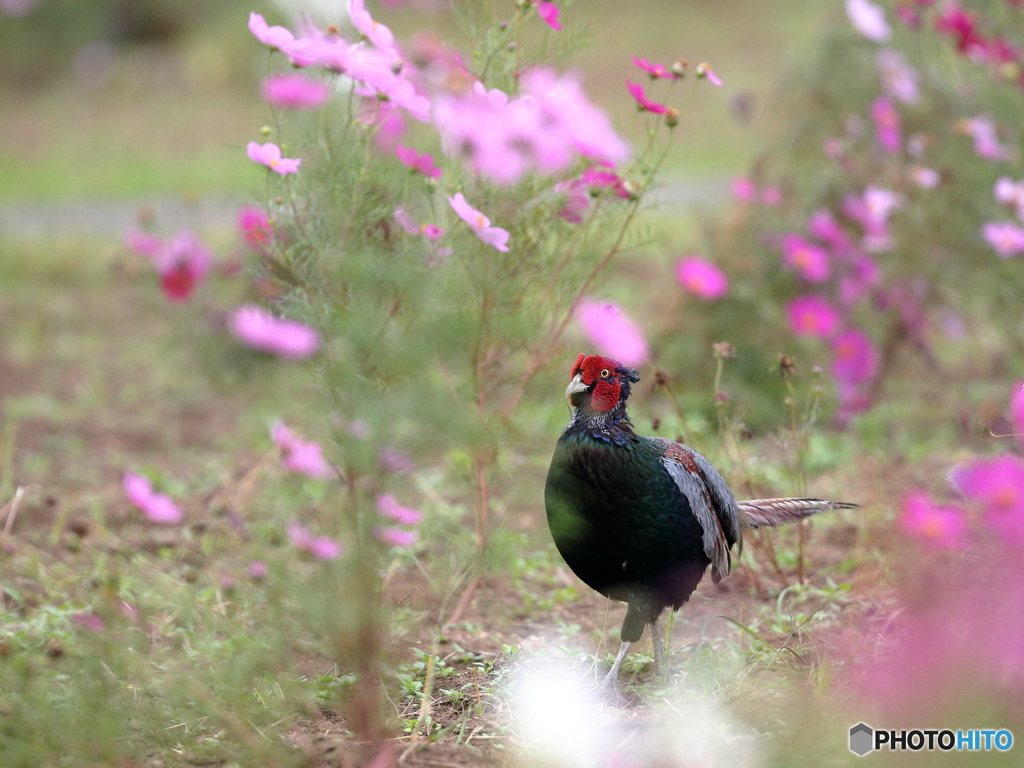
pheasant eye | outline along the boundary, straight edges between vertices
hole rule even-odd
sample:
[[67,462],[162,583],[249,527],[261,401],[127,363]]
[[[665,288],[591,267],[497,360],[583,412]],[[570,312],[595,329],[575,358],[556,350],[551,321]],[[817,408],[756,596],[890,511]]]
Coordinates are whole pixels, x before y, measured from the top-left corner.
[[602,370],[600,374],[601,378],[608,378],[610,375],[610,370],[606,368]]

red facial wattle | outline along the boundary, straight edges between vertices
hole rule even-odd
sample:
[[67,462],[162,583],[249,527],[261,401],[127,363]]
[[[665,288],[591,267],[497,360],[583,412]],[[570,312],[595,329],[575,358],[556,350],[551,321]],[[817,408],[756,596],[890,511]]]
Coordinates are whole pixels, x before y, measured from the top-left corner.
[[572,377],[579,376],[583,384],[591,388],[591,408],[596,411],[603,412],[609,411],[617,405],[621,396],[621,387],[616,370],[619,366],[618,362],[596,355],[587,356],[582,354],[577,358],[572,370]]

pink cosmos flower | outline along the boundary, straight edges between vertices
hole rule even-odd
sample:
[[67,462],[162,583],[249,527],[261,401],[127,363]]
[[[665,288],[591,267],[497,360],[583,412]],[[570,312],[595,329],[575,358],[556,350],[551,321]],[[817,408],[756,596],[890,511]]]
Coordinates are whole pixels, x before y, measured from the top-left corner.
[[333,476],[332,468],[323,457],[321,446],[315,442],[302,440],[280,421],[272,427],[271,434],[274,444],[282,452],[282,466],[288,471],[315,479],[327,479]]
[[844,304],[850,305],[858,301],[866,295],[881,282],[881,271],[876,261],[870,257],[863,254],[856,254],[849,259],[845,273],[840,279],[840,298]]
[[562,27],[559,21],[560,9],[552,2],[546,0],[542,0],[536,4],[538,14],[545,23],[555,31],[561,31]]
[[938,186],[941,180],[939,172],[932,168],[923,166],[914,166],[909,169],[909,174],[912,181],[921,189],[932,189]]
[[316,330],[300,323],[284,319],[278,319],[259,306],[250,304],[237,308],[228,321],[228,328],[240,343],[253,349],[287,359],[295,360],[309,357],[317,351],[320,345],[320,337]]
[[714,71],[709,63],[705,62],[701,62],[695,69],[695,74],[698,79],[706,79],[713,85],[717,87],[722,87],[724,84],[720,78]]
[[677,278],[683,287],[692,294],[708,299],[717,299],[725,295],[728,290],[728,279],[722,270],[714,264],[698,256],[690,256],[679,260],[677,267]]
[[879,51],[876,57],[876,64],[881,77],[883,91],[889,96],[907,104],[915,104],[919,102],[920,98],[918,83],[919,76],[916,70],[908,64],[903,54],[895,50],[886,48]]
[[574,314],[587,338],[598,348],[601,353],[618,360],[629,366],[638,366],[648,359],[648,347],[641,330],[623,311],[617,304],[594,301],[586,297],[579,302]]
[[383,446],[379,454],[378,460],[381,467],[386,471],[391,473],[400,474],[408,473],[415,469],[415,465],[408,455],[392,446]]
[[339,543],[327,536],[316,537],[307,529],[291,521],[287,526],[287,532],[292,543],[297,549],[319,560],[328,561],[338,558],[343,550]]
[[1017,214],[1018,218],[1024,221],[1024,180],[1014,181],[1008,177],[999,177],[994,188],[994,196],[997,202],[1015,209]]
[[122,242],[126,250],[138,256],[147,257],[153,257],[163,246],[163,241],[157,236],[135,230],[130,230],[123,235]]
[[989,118],[980,116],[962,121],[959,126],[962,132],[973,139],[976,154],[985,159],[993,161],[1003,161],[1010,158],[1010,150],[999,143],[995,124]]
[[647,97],[642,86],[627,80],[627,88],[630,94],[633,96],[637,103],[638,110],[643,111],[648,111],[658,114],[663,114],[667,112],[668,106],[654,102]]
[[104,619],[93,612],[79,612],[71,615],[71,621],[80,626],[91,631],[97,632],[102,631],[106,626]]
[[418,539],[418,532],[396,528],[392,528],[376,527],[374,530],[375,537],[383,543],[397,547],[410,547],[415,544]]
[[376,497],[376,505],[379,513],[383,516],[401,525],[410,526],[415,526],[421,523],[423,518],[423,513],[418,510],[402,506],[391,494],[383,494]]
[[623,179],[613,171],[597,167],[592,167],[585,170],[579,179],[592,189],[608,189],[617,197],[624,199],[629,199],[631,195]]
[[661,64],[651,63],[647,59],[634,57],[632,60],[633,64],[648,74],[652,80],[660,78],[669,79],[677,79],[678,76],[668,68]]
[[986,241],[993,247],[1000,258],[1005,259],[1024,253],[1024,228],[1013,222],[1005,221],[1003,222],[988,222],[983,225],[981,232]]
[[330,96],[330,88],[327,83],[310,78],[298,73],[272,75],[263,82],[262,91],[263,98],[273,107],[278,108],[301,110],[315,109],[327,101]]
[[553,188],[553,192],[564,195],[564,201],[558,215],[562,219],[574,224],[582,223],[584,213],[590,206],[590,196],[587,192],[586,186],[580,178],[556,183]]
[[976,27],[976,21],[973,14],[965,10],[954,1],[946,5],[935,20],[936,29],[940,32],[951,36],[956,39],[958,51],[963,54],[972,54],[976,52],[984,52],[984,41],[978,33]]
[[184,302],[188,300],[195,289],[207,276],[213,261],[213,256],[192,233],[186,230],[181,232],[153,255],[153,262],[160,277],[161,288],[167,298],[173,302]]
[[396,209],[394,212],[394,217],[403,230],[410,234],[420,234],[420,228],[413,218],[402,209]]
[[452,197],[448,197],[449,203],[458,216],[469,225],[476,236],[483,242],[502,252],[506,252],[510,249],[507,245],[510,235],[507,230],[497,227],[492,227],[490,219],[482,213],[471,206],[461,192]]
[[880,146],[888,152],[894,153],[899,151],[902,143],[901,130],[901,117],[892,104],[888,97],[880,96],[874,102],[871,109],[871,115],[876,127],[876,138]]
[[815,237],[824,242],[838,254],[843,254],[850,250],[851,244],[849,237],[829,209],[822,208],[815,211],[808,220],[808,230]]
[[269,574],[269,569],[267,565],[264,561],[257,560],[249,563],[246,568],[246,571],[249,577],[255,581],[261,581],[267,578]]
[[282,26],[269,26],[261,14],[250,12],[248,27],[251,33],[262,43],[274,50],[280,50],[295,40],[294,34]]
[[985,520],[997,533],[1010,537],[1015,541],[1024,541],[1024,461],[1008,453],[985,460],[979,460],[959,471],[956,478],[960,488],[966,497],[983,505],[985,509]]
[[891,249],[893,244],[888,222],[890,215],[904,204],[904,197],[899,193],[883,188],[868,186],[860,196],[849,195],[844,202],[844,213],[860,225],[864,233],[862,247],[871,252],[881,252]]
[[435,179],[440,178],[443,173],[442,169],[434,165],[432,154],[425,153],[421,155],[412,147],[405,147],[400,144],[396,148],[395,152],[400,161],[407,167],[423,174],[430,178]]
[[834,357],[832,368],[833,376],[842,383],[853,385],[861,385],[875,379],[880,361],[880,357],[877,349],[867,334],[859,329],[852,329],[842,333],[833,339],[832,346]]
[[1010,420],[1013,425],[1018,441],[1024,444],[1024,381],[1019,381],[1015,383],[1009,406],[1009,416]]
[[733,197],[737,200],[745,203],[753,201],[757,194],[757,189],[753,182],[747,177],[737,177],[731,183],[730,187]]
[[794,269],[807,281],[816,283],[826,281],[831,273],[828,254],[824,249],[795,234],[789,234],[784,236],[782,241],[783,261],[785,265]]
[[261,253],[265,251],[270,242],[272,230],[269,220],[264,210],[256,206],[246,205],[239,209],[237,217],[237,225],[245,242],[252,248]]
[[261,145],[255,142],[250,142],[247,146],[247,154],[250,159],[259,164],[264,165],[273,171],[283,176],[288,174],[297,172],[302,161],[298,159],[283,158],[279,146],[273,143],[268,143]]
[[888,40],[891,35],[891,30],[886,20],[884,10],[880,7],[866,0],[845,0],[845,10],[850,21],[855,30],[871,41],[880,43]]
[[366,10],[364,0],[347,0],[347,10],[353,24],[357,30],[379,49],[386,50],[394,50],[395,46],[394,36],[388,27],[373,20],[371,14]]
[[839,328],[840,320],[839,313],[822,297],[813,294],[799,297],[787,303],[787,313],[791,329],[797,336],[827,339],[832,337]]
[[123,479],[123,486],[125,494],[131,504],[137,508],[152,522],[163,524],[178,524],[183,518],[183,513],[168,496],[154,492],[150,480],[144,476],[129,472],[125,472]]
[[904,499],[902,513],[899,520],[901,528],[908,534],[933,548],[940,549],[958,549],[964,546],[967,528],[963,512],[954,508],[942,507],[934,504],[924,491],[914,491]]

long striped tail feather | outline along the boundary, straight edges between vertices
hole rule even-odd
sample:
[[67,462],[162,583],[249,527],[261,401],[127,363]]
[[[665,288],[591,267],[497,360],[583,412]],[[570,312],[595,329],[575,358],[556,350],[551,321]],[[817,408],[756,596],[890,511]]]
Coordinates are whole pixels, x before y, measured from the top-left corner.
[[800,520],[819,513],[832,510],[853,509],[860,505],[854,503],[808,498],[775,498],[771,499],[741,500],[737,502],[743,526],[748,528],[773,527]]

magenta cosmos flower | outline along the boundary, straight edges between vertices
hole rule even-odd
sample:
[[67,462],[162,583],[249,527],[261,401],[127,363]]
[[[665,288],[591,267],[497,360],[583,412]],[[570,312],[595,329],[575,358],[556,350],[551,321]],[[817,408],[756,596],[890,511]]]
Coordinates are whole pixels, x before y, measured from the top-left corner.
[[1024,228],[1013,222],[1006,221],[1002,222],[988,222],[983,225],[981,232],[983,237],[992,247],[1000,258],[1006,259],[1021,254],[1024,250]]
[[327,101],[330,96],[330,88],[327,83],[312,79],[300,73],[272,75],[264,80],[262,90],[263,97],[272,107],[279,108],[301,110],[315,109]]
[[863,36],[874,42],[885,42],[891,37],[891,31],[882,8],[866,0],[845,0],[845,9],[852,26]]
[[552,2],[546,0],[542,0],[536,4],[538,14],[543,21],[550,27],[556,31],[561,31],[562,27],[559,21],[560,9]]
[[333,476],[332,468],[324,458],[322,454],[322,448],[318,443],[301,439],[282,423],[277,423],[272,427],[271,434],[275,446],[282,452],[282,466],[288,471],[315,479],[327,479]]
[[839,313],[822,297],[815,295],[805,295],[792,300],[787,305],[786,309],[791,329],[797,336],[822,338],[826,339],[832,337],[838,329],[840,321]]
[[476,236],[483,242],[502,252],[506,252],[510,249],[507,244],[509,240],[510,234],[507,230],[497,227],[492,227],[489,218],[471,206],[461,192],[452,197],[448,197],[449,203],[458,216],[470,226]]
[[648,359],[648,347],[641,330],[624,312],[618,304],[601,302],[584,297],[577,306],[575,316],[586,337],[596,346],[601,353],[618,360],[629,366],[638,366]]
[[721,269],[714,264],[698,256],[692,256],[681,259],[678,263],[676,273],[680,284],[689,292],[697,296],[708,299],[717,299],[725,295],[728,289],[728,279]]
[[877,349],[868,335],[859,329],[851,329],[837,336],[832,343],[834,358],[832,368],[833,376],[842,384],[856,386],[870,382],[876,375],[880,361],[880,357]]
[[273,143],[268,143],[261,145],[255,142],[250,142],[247,146],[247,154],[250,159],[257,163],[265,166],[282,176],[297,172],[302,161],[298,159],[283,158],[279,146]]
[[432,155],[428,153],[420,154],[412,147],[406,147],[400,144],[396,148],[395,153],[402,164],[414,171],[417,171],[432,179],[439,179],[443,173],[442,169],[434,165],[434,159]]
[[638,110],[641,111],[648,111],[658,114],[663,114],[667,112],[668,106],[653,101],[647,97],[642,86],[627,80],[627,89],[636,101]]
[[930,547],[938,549],[958,549],[964,546],[967,530],[964,513],[958,509],[938,506],[922,491],[914,491],[905,498],[899,522],[902,529],[908,534]]
[[391,546],[402,547],[410,547],[415,544],[418,539],[418,535],[416,531],[394,528],[375,527],[374,532],[375,537],[380,541]]
[[652,80],[660,78],[669,79],[677,79],[678,76],[667,67],[661,64],[653,63],[649,62],[646,58],[640,58],[634,57],[632,60],[633,64],[648,74]]
[[1012,537],[1017,542],[1024,542],[1024,462],[1019,457],[1003,454],[990,459],[977,461],[957,473],[956,480],[965,496],[983,505],[986,523],[998,533]]
[[310,356],[316,352],[320,345],[320,337],[316,330],[295,321],[277,318],[258,306],[249,304],[238,308],[228,320],[228,328],[240,343],[253,349],[287,359],[302,359]]
[[902,145],[901,124],[901,116],[887,96],[880,96],[874,102],[871,109],[871,116],[876,126],[876,139],[879,145],[887,152],[894,153],[899,151]]
[[1018,440],[1024,445],[1024,381],[1019,381],[1015,383],[1009,406],[1009,416],[1015,430]]
[[178,524],[183,518],[183,513],[168,496],[154,492],[151,482],[147,477],[130,472],[125,472],[123,479],[123,486],[125,494],[131,504],[143,512],[146,518],[153,522],[163,524]]
[[282,26],[269,26],[262,15],[251,11],[249,19],[248,26],[251,33],[262,43],[274,50],[281,50],[295,41],[294,34]]
[[383,494],[376,497],[376,505],[379,513],[384,517],[401,525],[410,526],[414,526],[422,522],[423,516],[422,512],[413,508],[405,507],[398,503],[392,494]]
[[795,270],[808,282],[818,283],[826,281],[829,277],[831,272],[828,254],[822,247],[818,246],[795,234],[788,234],[783,237],[782,245],[783,253],[783,261],[785,265]]
[[297,549],[319,560],[327,561],[337,559],[343,551],[339,543],[327,536],[314,536],[309,530],[293,522],[287,525],[287,532],[292,543]]
[[184,302],[188,300],[196,288],[207,277],[214,257],[190,231],[182,231],[153,255],[153,263],[160,277],[161,288],[167,298],[173,302]]
[[240,208],[237,215],[237,226],[244,240],[250,247],[259,252],[264,252],[269,244],[273,232],[268,218],[263,209],[255,206],[247,205]]

